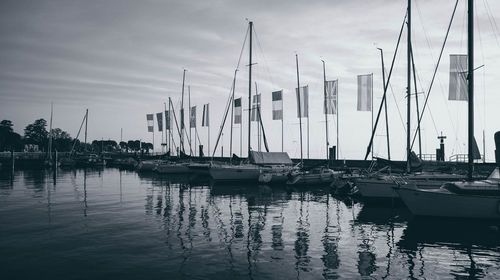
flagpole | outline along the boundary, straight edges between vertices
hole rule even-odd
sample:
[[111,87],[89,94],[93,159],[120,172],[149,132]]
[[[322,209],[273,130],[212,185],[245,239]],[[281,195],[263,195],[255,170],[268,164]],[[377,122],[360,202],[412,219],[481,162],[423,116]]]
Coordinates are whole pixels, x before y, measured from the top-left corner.
[[283,91],[281,91],[281,98],[282,110],[281,123],[281,127],[282,137],[281,138],[282,142],[281,140],[282,148],[282,152],[284,152],[284,124],[283,126],[284,118],[284,110],[283,103],[284,105],[283,98]]
[[324,108],[325,120],[325,124],[326,144],[326,158],[328,162],[329,157],[328,152],[329,145],[328,136],[328,128],[327,105],[327,100],[326,81],[326,76],[325,61],[323,60],[321,60],[323,65],[323,73],[324,95]]
[[[309,155],[309,151],[310,143],[309,138],[310,140],[309,136],[310,136],[309,130],[310,124],[309,119],[310,121],[309,115],[308,113],[307,118],[307,156],[308,160],[310,158]],[[305,98],[305,93],[304,96]]]
[[[371,73],[371,120],[372,134],[373,132],[374,124],[373,107],[373,73]],[[372,157],[372,161],[374,157],[373,152],[374,149],[372,147],[371,151]]]
[[335,152],[337,157],[335,159],[339,160],[339,89],[339,81],[337,78],[337,82],[335,84],[335,92],[337,95],[337,97],[335,101],[335,108],[337,111],[337,148]]
[[210,133],[209,116],[209,103],[207,103],[207,120],[208,136],[208,146],[207,151],[208,149],[208,153],[209,157],[211,155],[210,152]]
[[161,114],[162,118],[162,125],[161,127],[162,131],[161,146],[161,151],[163,154],[164,150],[164,136],[163,121],[163,117],[164,113]]
[[299,71],[298,59],[298,55],[296,53],[296,63],[297,83],[297,97],[299,116],[299,121],[300,137],[300,141],[301,167],[303,167],[303,157],[302,138],[302,124],[301,120],[302,116],[301,107],[300,88]]

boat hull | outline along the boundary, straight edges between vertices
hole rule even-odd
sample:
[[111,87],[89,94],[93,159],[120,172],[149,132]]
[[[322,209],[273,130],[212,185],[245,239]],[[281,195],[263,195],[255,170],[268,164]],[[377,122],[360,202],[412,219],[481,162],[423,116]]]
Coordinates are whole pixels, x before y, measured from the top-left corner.
[[155,170],[157,173],[164,174],[179,174],[188,173],[191,171],[188,166],[187,164],[160,164],[156,166]]
[[431,190],[424,190],[413,187],[403,187],[394,189],[413,215],[418,216],[457,218],[492,219],[500,219],[500,196],[491,196],[465,195],[452,193],[441,189]]
[[257,166],[253,167],[254,166],[211,166],[208,170],[211,177],[216,181],[237,181],[254,182],[258,182],[259,177],[261,168]]

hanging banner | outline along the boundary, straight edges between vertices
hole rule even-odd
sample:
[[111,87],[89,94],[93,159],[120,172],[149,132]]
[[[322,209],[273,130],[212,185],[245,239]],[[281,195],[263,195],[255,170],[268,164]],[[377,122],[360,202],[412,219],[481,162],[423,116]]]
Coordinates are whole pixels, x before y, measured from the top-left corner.
[[272,107],[273,105],[272,116],[273,120],[282,120],[283,118],[283,107],[282,90],[278,91],[272,92]]
[[209,124],[209,104],[204,104],[203,108],[202,125],[203,126],[207,126],[208,128]]
[[326,114],[337,114],[337,105],[338,99],[337,95],[338,87],[338,80],[334,80],[332,81],[325,81],[326,96],[324,112]]
[[260,110],[261,100],[261,94],[257,94],[253,96],[253,101],[251,113],[251,121],[258,121],[258,114],[257,109]]
[[450,69],[449,92],[449,100],[468,101],[468,86],[467,79],[468,59],[467,55],[450,55]]
[[170,130],[170,115],[168,110],[166,111],[165,112],[165,128],[166,130]]
[[158,131],[163,131],[163,113],[161,112],[156,114],[157,118]]
[[146,115],[147,119],[147,122],[148,132],[154,132],[154,115],[152,114],[148,114]]
[[242,102],[241,104],[242,99],[241,97],[234,100],[234,124],[241,124],[242,122]]
[[196,106],[192,106],[194,107],[191,107],[190,116],[190,128],[195,128],[196,126]]
[[[307,85],[300,88],[299,92],[296,87],[295,91],[296,89],[297,101],[297,117],[299,118],[308,117],[308,87]],[[299,106],[300,103],[300,108]]]
[[357,107],[357,111],[372,111],[373,84],[373,74],[368,74],[366,75],[358,75],[357,78],[358,92]]

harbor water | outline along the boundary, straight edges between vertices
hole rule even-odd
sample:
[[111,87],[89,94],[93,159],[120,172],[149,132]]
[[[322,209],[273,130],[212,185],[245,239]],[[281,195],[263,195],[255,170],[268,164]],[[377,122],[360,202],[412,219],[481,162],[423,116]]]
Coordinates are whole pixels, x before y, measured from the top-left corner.
[[333,197],[328,188],[319,188],[253,185],[215,185],[202,178],[190,176],[162,176],[108,168],[101,170],[59,170],[55,176],[48,170],[21,170],[14,173],[0,173],[0,266],[3,279],[409,279],[500,279],[500,230],[498,224],[481,222],[414,219],[405,207],[371,206],[350,200]]

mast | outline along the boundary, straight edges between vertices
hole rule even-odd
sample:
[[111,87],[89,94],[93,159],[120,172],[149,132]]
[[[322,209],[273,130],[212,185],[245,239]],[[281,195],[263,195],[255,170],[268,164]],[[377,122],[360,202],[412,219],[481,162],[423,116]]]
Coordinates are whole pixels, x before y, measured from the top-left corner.
[[185,127],[184,122],[184,109],[183,105],[184,99],[184,93],[185,77],[186,69],[184,69],[183,72],[182,90],[181,105],[181,110],[180,108],[181,114],[181,118],[180,122],[181,122],[180,141],[180,151],[184,152],[184,131]]
[[474,134],[474,71],[474,41],[473,43],[474,36],[473,13],[473,0],[468,0],[468,117],[468,179],[472,181],[472,176],[474,160],[473,154]]
[[231,117],[230,136],[230,158],[232,158],[232,154],[233,138],[233,127],[234,109],[234,101],[235,85],[236,75],[237,69],[235,69],[235,73],[234,75],[232,88],[231,101]]
[[296,63],[297,83],[297,99],[298,103],[299,119],[300,139],[300,141],[301,167],[303,167],[303,156],[302,133],[302,129],[301,114],[302,116],[301,108],[300,89],[299,71],[298,60],[298,56],[296,53]]
[[191,131],[192,133],[191,124],[191,101],[190,96],[191,98],[190,91],[190,87],[188,84],[188,101],[189,111],[188,109],[189,115],[189,140],[190,152],[190,156],[192,156],[192,136]]
[[88,116],[88,109],[86,109],[85,120],[85,143],[84,141],[85,145],[85,149],[86,151],[87,137],[87,132]]
[[329,157],[328,150],[329,146],[328,133],[328,126],[327,107],[327,100],[326,81],[326,77],[325,62],[326,61],[322,60],[323,68],[323,74],[324,94],[324,106],[325,124],[326,144],[326,158],[328,161]]
[[410,111],[411,109],[411,65],[410,61],[411,57],[411,0],[408,0],[408,5],[407,10],[408,8],[407,31],[407,95],[406,93],[407,101],[407,145],[406,149],[407,155],[407,162],[406,167],[408,174],[411,170],[411,148],[410,144],[411,124],[410,125],[411,117]]
[[171,115],[171,101],[169,96],[169,105],[168,116],[169,114],[168,123],[169,121],[168,125],[170,129],[169,130],[169,146],[170,156],[172,156],[171,144],[171,140],[173,136],[172,135],[171,128],[172,130],[170,117]]
[[50,117],[49,134],[49,139],[48,154],[49,160],[52,159],[52,137],[53,137],[52,133],[52,129],[53,113],[53,104],[51,101],[51,113]]
[[253,27],[253,23],[251,20],[249,23],[249,82],[248,101],[249,99],[248,108],[248,158],[250,157],[251,145],[251,139],[250,135],[251,131],[251,98],[252,94],[251,90],[252,84],[252,41]]
[[[383,100],[384,104],[385,113],[386,129],[387,146],[388,156],[388,160],[390,160],[390,143],[389,138],[390,140],[389,133],[388,120],[387,103],[386,99]],[[383,85],[384,95],[386,91],[385,70],[384,60],[383,53],[383,49],[379,48],[377,48],[380,52],[381,55],[382,69]]]

